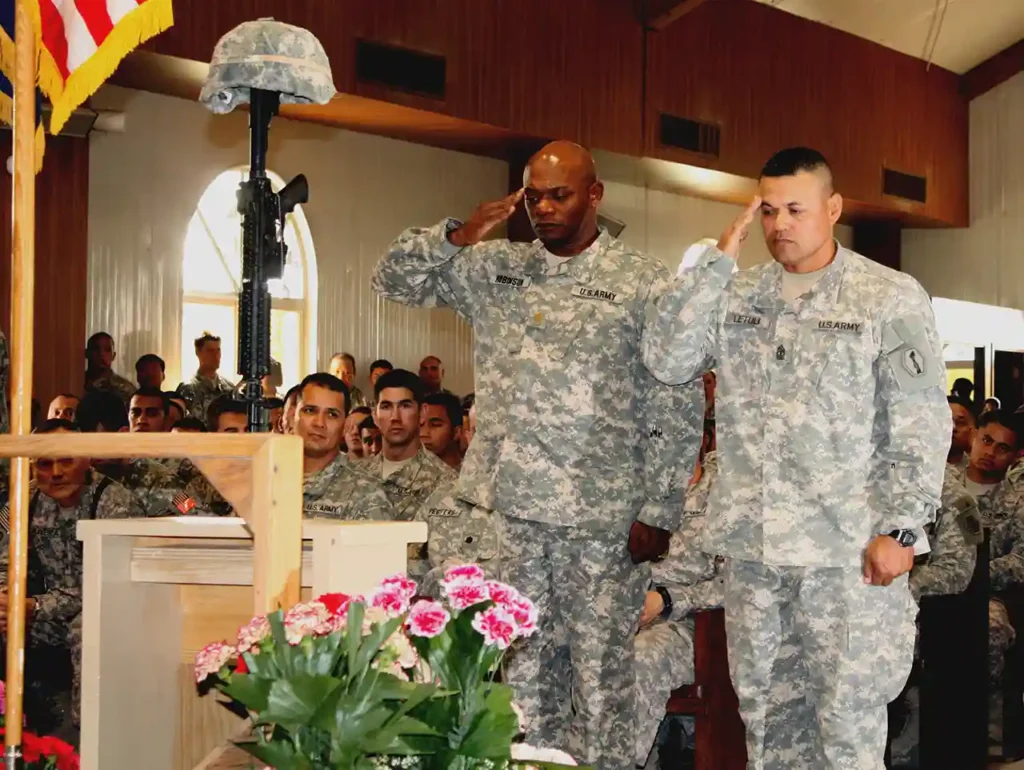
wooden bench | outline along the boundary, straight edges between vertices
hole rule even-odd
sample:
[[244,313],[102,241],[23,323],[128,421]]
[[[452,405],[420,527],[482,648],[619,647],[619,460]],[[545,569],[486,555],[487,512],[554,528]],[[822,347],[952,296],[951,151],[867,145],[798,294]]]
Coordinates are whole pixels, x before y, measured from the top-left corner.
[[727,656],[724,609],[698,612],[695,619],[694,651],[695,659],[695,682],[674,690],[667,704],[667,715],[688,715],[695,717],[695,770],[743,770],[746,766],[745,729],[739,714],[737,697],[731,683]]

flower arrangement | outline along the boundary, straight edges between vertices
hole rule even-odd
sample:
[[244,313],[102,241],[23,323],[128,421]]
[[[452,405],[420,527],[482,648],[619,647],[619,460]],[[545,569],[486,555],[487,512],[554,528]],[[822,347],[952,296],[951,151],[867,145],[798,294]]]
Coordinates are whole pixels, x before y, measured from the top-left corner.
[[[60,739],[50,736],[39,736],[34,733],[23,731],[21,746],[25,770],[79,770],[80,764],[79,757],[72,746]],[[5,736],[5,718],[6,711],[5,684],[0,680],[0,740]]]
[[195,678],[200,687],[215,687],[249,712],[255,740],[237,744],[274,770],[365,770],[397,767],[427,770],[461,770],[575,766],[572,758],[559,752],[542,751],[515,742],[522,730],[510,687],[494,681],[503,655],[513,642],[536,632],[537,612],[533,604],[510,586],[487,580],[481,568],[470,565],[449,569],[441,585],[445,602],[416,597],[417,585],[402,575],[386,579],[366,598],[332,594],[265,616],[257,616],[239,630],[235,643],[216,642],[196,653]]

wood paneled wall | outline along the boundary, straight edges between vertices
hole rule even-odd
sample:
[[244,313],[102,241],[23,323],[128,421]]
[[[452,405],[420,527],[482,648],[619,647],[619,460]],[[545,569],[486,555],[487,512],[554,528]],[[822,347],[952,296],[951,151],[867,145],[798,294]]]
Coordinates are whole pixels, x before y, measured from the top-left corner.
[[[957,75],[868,41],[749,0],[719,0],[703,3],[662,31],[644,31],[629,0],[297,0],[176,0],[176,26],[150,43],[154,51],[207,62],[219,36],[241,22],[267,15],[311,29],[325,46],[339,90],[509,129],[528,137],[573,139],[594,148],[636,156],[647,155],[751,177],[774,150],[799,143],[819,147],[835,164],[840,188],[862,211],[905,216],[909,220],[961,226],[967,223],[967,104]],[[434,100],[355,82],[355,41],[360,38],[445,56],[448,65],[445,100]],[[721,127],[721,152],[716,159],[660,146],[656,132],[661,111],[710,123]],[[919,205],[882,195],[882,166],[928,178],[927,202]]]
[[[45,408],[53,396],[61,392],[81,393],[84,386],[84,367],[87,249],[89,142],[85,139],[48,136],[43,168],[36,181],[35,299],[33,397]],[[11,175],[4,171],[0,183],[0,208],[2,212],[2,236],[0,242],[0,326],[9,339],[11,319]],[[0,157],[5,161],[11,154],[11,131],[0,132]]]
[[[718,0],[704,4],[665,31],[648,35],[645,155],[714,168],[753,178],[773,152],[785,146],[806,145],[820,149],[834,166],[838,186],[845,196],[867,205],[899,210],[962,227],[968,223],[968,109],[955,74],[934,66],[927,72],[924,63],[854,36],[748,0]],[[662,111],[721,127],[720,157],[716,159],[660,146],[658,139],[658,116]],[[882,196],[882,166],[928,178],[927,204],[919,205]]]

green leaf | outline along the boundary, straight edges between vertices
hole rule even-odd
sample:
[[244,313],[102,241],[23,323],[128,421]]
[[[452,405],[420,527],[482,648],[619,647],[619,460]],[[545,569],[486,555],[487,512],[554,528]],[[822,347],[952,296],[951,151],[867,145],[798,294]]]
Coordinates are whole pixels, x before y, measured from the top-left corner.
[[267,650],[262,649],[257,653],[246,653],[242,656],[249,671],[249,675],[262,679],[275,679],[282,675],[275,658],[274,650],[276,647],[271,641],[270,646]]
[[364,615],[364,604],[356,602],[349,605],[347,616],[347,631],[345,635],[345,652],[347,659],[347,670],[350,676],[354,676],[359,670],[355,667],[355,662],[362,638],[361,633],[362,622]]
[[262,720],[279,724],[287,728],[295,728],[309,724],[313,716],[332,692],[342,685],[340,681],[332,677],[314,677],[301,674],[291,677],[274,681],[271,686],[268,698],[268,708],[261,715]]
[[308,760],[297,753],[294,747],[289,742],[255,743],[241,742],[236,745],[265,764],[277,770],[314,770]]
[[236,674],[231,677],[231,681],[220,686],[221,690],[232,699],[239,702],[251,711],[262,712],[267,709],[270,690],[272,682],[266,679],[261,679],[251,675]]
[[475,757],[506,759],[510,756],[510,746],[518,731],[518,720],[511,706],[513,693],[511,688],[506,685],[485,685],[478,694],[482,696],[482,708],[473,718],[471,723],[463,733],[462,741],[457,748],[460,754]]

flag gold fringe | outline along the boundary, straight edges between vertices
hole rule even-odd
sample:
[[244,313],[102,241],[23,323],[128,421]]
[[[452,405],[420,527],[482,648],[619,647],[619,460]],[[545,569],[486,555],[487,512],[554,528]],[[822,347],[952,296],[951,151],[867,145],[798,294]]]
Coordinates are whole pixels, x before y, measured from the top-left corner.
[[[117,22],[107,37],[95,52],[78,68],[72,72],[65,83],[50,53],[40,46],[39,85],[52,104],[50,131],[53,135],[59,132],[73,111],[98,89],[114,72],[124,57],[142,43],[173,25],[172,0],[147,0]],[[3,54],[3,41],[0,41],[0,59]],[[35,7],[38,15],[38,3],[30,3]]]

